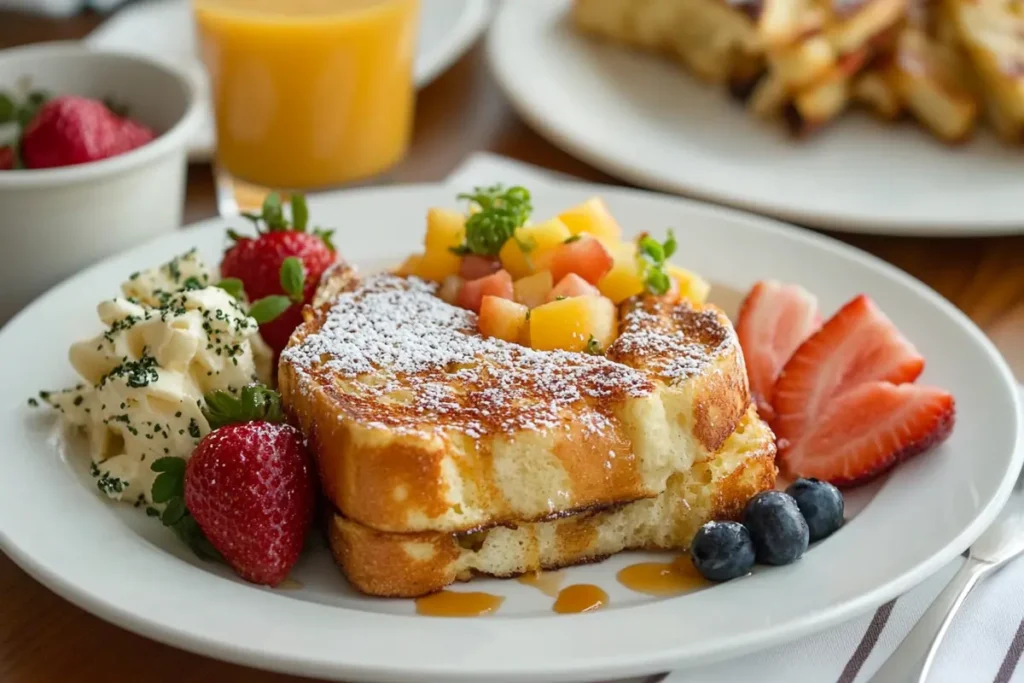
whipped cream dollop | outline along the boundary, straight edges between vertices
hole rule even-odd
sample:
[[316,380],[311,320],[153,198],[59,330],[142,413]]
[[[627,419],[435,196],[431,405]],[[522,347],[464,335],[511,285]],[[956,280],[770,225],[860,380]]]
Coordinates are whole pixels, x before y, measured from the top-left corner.
[[259,335],[258,324],[229,293],[213,285],[213,274],[192,250],[159,267],[134,274],[120,287],[123,295],[100,303],[96,311],[106,329],[95,337],[72,344],[69,361],[84,381],[74,388],[43,395],[45,400],[62,413],[68,423],[83,429],[90,439],[91,471],[99,489],[112,498],[140,504],[151,502],[152,462],[166,456],[188,458],[201,438],[211,430],[203,412],[205,394],[215,390],[236,391],[253,382],[270,383],[272,353]]

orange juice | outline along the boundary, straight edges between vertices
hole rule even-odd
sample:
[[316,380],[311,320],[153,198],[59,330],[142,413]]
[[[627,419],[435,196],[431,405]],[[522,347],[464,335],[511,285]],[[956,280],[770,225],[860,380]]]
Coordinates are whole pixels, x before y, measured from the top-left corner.
[[210,75],[218,141],[217,159],[233,176],[268,187],[302,189],[335,185],[372,176],[389,168],[404,155],[410,135],[414,104],[412,73],[418,21],[418,0],[193,0],[202,55]]

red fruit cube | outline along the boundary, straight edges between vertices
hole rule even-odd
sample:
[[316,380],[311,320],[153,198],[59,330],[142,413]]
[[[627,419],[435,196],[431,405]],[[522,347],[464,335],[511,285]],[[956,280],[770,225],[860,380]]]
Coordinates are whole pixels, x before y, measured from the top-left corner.
[[483,297],[488,295],[510,300],[513,299],[513,285],[512,278],[506,270],[500,270],[490,275],[465,282],[462,287],[458,297],[457,305],[475,312],[479,312]]
[[466,280],[473,280],[485,277],[494,273],[501,269],[501,264],[497,259],[471,254],[464,256],[460,268],[459,275]]
[[548,295],[547,302],[555,301],[559,299],[583,296],[592,296],[601,297],[600,291],[577,274],[573,273],[569,273],[560,280],[558,282]]
[[561,245],[556,251],[552,259],[551,268],[553,278],[557,283],[570,273],[578,275],[588,283],[596,285],[601,278],[613,267],[613,257],[602,243],[593,237],[586,236]]

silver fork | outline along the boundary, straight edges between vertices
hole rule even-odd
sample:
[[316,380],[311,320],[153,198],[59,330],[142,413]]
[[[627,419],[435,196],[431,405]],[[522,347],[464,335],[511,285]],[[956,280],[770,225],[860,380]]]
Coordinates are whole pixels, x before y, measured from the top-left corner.
[[933,663],[939,646],[953,618],[969,593],[979,581],[1024,551],[1024,474],[1018,480],[1006,505],[997,519],[970,548],[966,562],[926,611],[901,643],[868,683],[924,683]]

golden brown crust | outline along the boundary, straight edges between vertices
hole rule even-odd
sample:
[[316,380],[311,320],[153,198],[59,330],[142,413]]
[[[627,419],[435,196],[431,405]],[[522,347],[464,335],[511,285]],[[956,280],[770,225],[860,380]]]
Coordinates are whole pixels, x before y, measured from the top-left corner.
[[[746,427],[759,431],[744,449],[730,441],[728,451],[695,466],[691,472],[674,476],[666,492],[657,498],[546,522],[522,524],[511,530],[498,528],[470,535],[436,533],[406,534],[378,532],[337,515],[331,525],[331,546],[336,560],[354,587],[368,594],[392,597],[414,597],[438,590],[452,583],[479,575],[506,577],[542,569],[554,569],[599,560],[622,550],[685,550],[696,531],[710,519],[738,519],[749,498],[760,491],[774,487],[776,477],[774,436],[758,419],[748,420]],[[487,556],[502,547],[513,557],[514,569]]]
[[[622,333],[605,358],[560,352],[554,356],[478,336],[473,315],[438,301],[425,284],[397,278],[362,282],[343,267],[320,290],[342,296],[346,303],[309,308],[280,364],[279,383],[284,405],[307,438],[318,461],[325,495],[342,515],[371,528],[392,532],[438,531],[455,532],[541,520],[656,496],[672,473],[710,456],[736,428],[750,400],[742,357],[730,323],[717,308],[671,305],[654,297],[641,297],[622,310]],[[446,352],[459,362],[419,362],[400,342],[430,342],[434,333],[440,342],[419,349],[430,360],[465,339],[477,355]],[[365,330],[371,325],[372,344],[355,337],[323,340],[338,330]],[[415,339],[400,336],[401,323],[418,327]],[[398,324],[378,303],[398,307]],[[379,366],[366,365],[381,348]],[[402,371],[413,364],[417,372]]]

